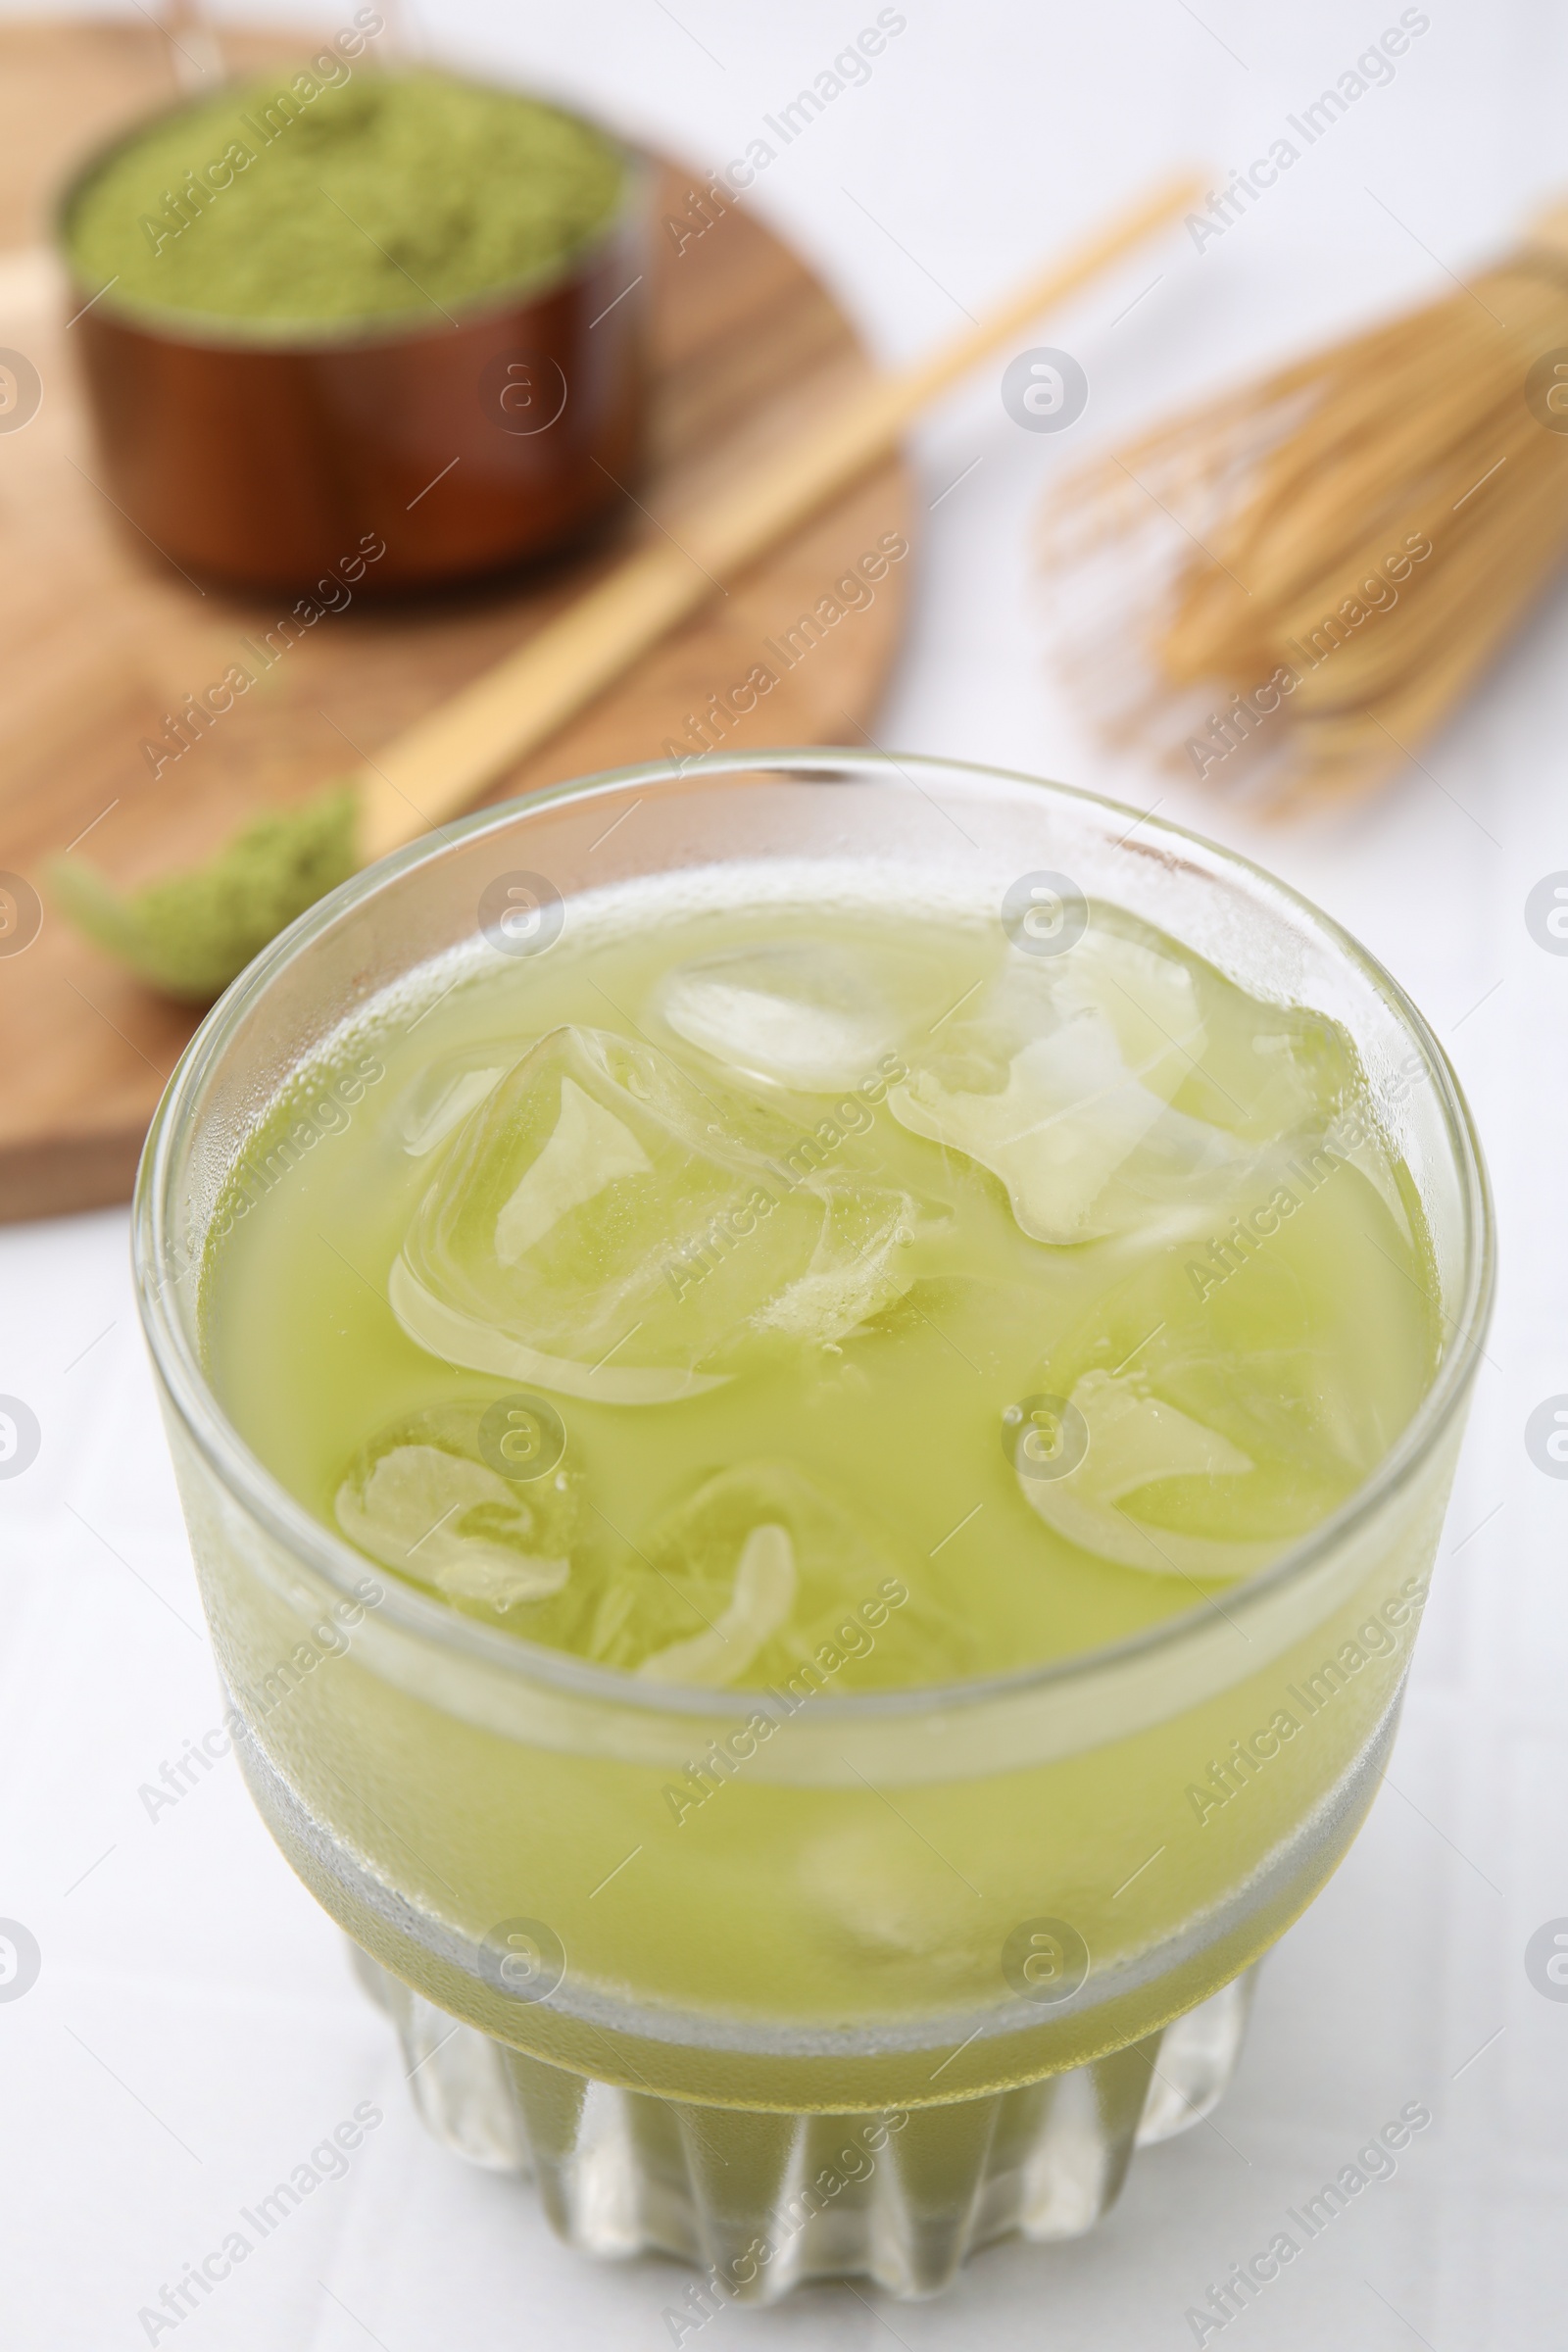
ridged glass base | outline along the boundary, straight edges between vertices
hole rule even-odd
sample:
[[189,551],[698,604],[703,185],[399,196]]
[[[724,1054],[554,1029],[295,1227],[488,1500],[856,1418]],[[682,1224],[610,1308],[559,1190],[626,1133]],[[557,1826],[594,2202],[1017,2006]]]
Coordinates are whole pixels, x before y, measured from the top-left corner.
[[703,2271],[706,2283],[685,2290],[695,2318],[725,2299],[771,2303],[809,2279],[863,2277],[903,2300],[940,2294],[972,2253],[1012,2233],[1043,2243],[1085,2233],[1117,2196],[1134,2148],[1171,2137],[1210,2113],[1230,2082],[1243,2041],[1255,1969],[1157,2034],[1092,2064],[1005,2093],[898,2114],[786,2115],[683,2103],[589,2081],[491,2039],[437,2008],[355,1946],[355,1966],[367,1989],[395,2020],[419,2114],[436,2137],[477,2165],[535,2178],[551,2223],[567,2244],[602,2258],[662,2252]]

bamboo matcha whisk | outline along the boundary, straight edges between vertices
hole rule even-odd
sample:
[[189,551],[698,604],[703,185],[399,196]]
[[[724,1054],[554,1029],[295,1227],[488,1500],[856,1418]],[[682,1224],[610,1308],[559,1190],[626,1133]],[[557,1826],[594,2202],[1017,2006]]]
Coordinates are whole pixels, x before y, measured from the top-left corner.
[[1437,729],[1494,656],[1568,551],[1568,204],[1537,220],[1518,250],[1456,292],[1193,411],[1101,459],[1068,482],[1044,521],[1048,568],[1075,586],[1087,641],[1074,669],[1112,738],[1154,749],[1181,772],[1275,805],[1361,794],[1379,783]]

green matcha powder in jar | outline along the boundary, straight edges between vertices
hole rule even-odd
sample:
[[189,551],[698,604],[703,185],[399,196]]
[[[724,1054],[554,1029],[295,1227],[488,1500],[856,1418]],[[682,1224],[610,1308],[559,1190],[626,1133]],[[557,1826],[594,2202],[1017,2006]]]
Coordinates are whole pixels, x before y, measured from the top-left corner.
[[427,72],[357,74],[330,51],[289,78],[260,78],[163,118],[114,150],[74,199],[66,240],[79,281],[114,289],[114,307],[195,314],[267,331],[338,322],[430,318],[513,288],[550,279],[605,231],[623,198],[625,160],[612,141],[590,124],[543,101]]

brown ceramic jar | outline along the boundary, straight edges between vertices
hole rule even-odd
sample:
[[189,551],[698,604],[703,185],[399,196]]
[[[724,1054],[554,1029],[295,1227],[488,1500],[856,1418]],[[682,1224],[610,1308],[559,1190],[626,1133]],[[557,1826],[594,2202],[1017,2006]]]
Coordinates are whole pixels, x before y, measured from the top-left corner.
[[[629,156],[621,208],[599,239],[552,277],[497,292],[445,318],[274,327],[122,304],[73,277],[74,343],[84,371],[106,490],[137,528],[185,572],[248,587],[303,591],[378,541],[385,547],[357,580],[356,594],[384,595],[469,580],[567,545],[617,501],[639,467],[646,404],[644,174]],[[70,271],[74,204],[112,150],[97,153],[64,193],[56,234]]]

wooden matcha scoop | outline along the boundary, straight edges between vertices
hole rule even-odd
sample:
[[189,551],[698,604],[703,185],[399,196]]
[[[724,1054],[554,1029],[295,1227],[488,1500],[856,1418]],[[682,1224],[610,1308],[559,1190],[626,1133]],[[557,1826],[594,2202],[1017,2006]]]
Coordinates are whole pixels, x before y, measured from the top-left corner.
[[778,452],[766,466],[680,519],[679,541],[665,536],[638,551],[519,648],[377,753],[377,761],[291,808],[260,819],[206,865],[122,896],[90,864],[55,860],[49,874],[58,905],[83,931],[156,989],[188,1002],[210,1002],[295,915],[365,863],[399,849],[463,809],[714,593],[715,580],[755,560],[888,455],[907,421],[974,364],[1197,201],[1198,182],[1184,178],[1159,189],[1029,281],[984,319],[916,366],[868,385]]

